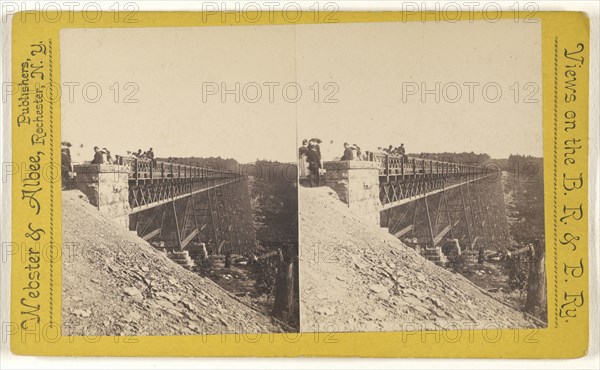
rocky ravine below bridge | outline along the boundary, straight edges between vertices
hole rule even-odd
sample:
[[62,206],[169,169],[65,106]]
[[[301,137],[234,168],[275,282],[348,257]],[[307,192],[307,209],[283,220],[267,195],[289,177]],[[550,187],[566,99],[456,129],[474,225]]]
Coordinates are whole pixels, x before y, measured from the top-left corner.
[[391,331],[484,328],[488,329],[509,328],[530,328],[536,325],[522,314],[488,295],[463,277],[429,262],[390,234],[359,214],[355,213],[340,201],[330,187],[308,188],[300,187],[299,192],[300,218],[300,258],[301,332],[315,331],[316,327],[326,331]]
[[181,267],[137,236],[98,212],[79,191],[67,191],[62,193],[63,249],[63,274],[62,327],[64,335],[165,335],[281,332],[281,328],[269,318],[241,302],[211,281]]

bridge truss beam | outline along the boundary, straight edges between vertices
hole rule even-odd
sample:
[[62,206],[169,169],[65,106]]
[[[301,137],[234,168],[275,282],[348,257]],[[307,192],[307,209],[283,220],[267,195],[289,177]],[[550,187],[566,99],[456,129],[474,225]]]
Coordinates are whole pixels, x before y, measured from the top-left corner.
[[[503,190],[499,179],[484,181],[488,175],[415,195],[389,203],[383,209],[389,232],[409,244],[417,244],[428,249],[436,249],[445,238],[458,239],[461,245],[469,249],[474,249],[483,246],[490,248],[499,248],[506,247],[510,241],[506,212],[503,197]],[[411,189],[412,185],[408,184],[405,189]],[[436,188],[432,184],[429,189]],[[412,213],[412,218],[407,216]]]
[[129,201],[131,209],[131,213],[135,213],[153,208],[162,204],[169,203],[181,199],[235,182],[240,178],[224,178],[222,179],[214,179],[199,181],[191,179],[172,180],[164,181],[130,181],[129,188]]
[[231,253],[249,255],[254,251],[255,244],[254,227],[251,217],[250,200],[246,182],[242,179],[226,181],[209,186],[185,196],[166,199],[160,202],[148,203],[153,207],[139,209],[131,215],[131,220],[130,224],[140,237],[152,242],[161,241],[165,243],[166,248],[181,251],[189,248],[194,239],[199,244],[204,243],[215,254],[222,254]]
[[388,209],[412,202],[419,199],[447,191],[451,189],[459,187],[465,184],[481,180],[494,174],[482,174],[475,177],[461,177],[449,179],[441,175],[425,176],[418,176],[407,178],[403,180],[399,178],[393,178],[389,181],[380,178],[380,199],[383,205],[382,209]]

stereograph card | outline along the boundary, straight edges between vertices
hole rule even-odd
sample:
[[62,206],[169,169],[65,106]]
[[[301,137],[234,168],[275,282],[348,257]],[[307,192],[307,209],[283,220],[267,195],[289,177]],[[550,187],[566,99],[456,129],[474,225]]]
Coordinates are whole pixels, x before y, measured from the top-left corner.
[[12,75],[10,128],[12,137],[11,350],[18,355],[136,356],[247,356],[569,358],[586,355],[588,342],[588,146],[588,116],[589,26],[586,14],[573,12],[500,13],[492,19],[488,13],[445,13],[442,20],[416,12],[319,12],[286,13],[150,12],[100,14],[92,23],[87,12],[49,19],[35,12],[16,13],[12,20]]

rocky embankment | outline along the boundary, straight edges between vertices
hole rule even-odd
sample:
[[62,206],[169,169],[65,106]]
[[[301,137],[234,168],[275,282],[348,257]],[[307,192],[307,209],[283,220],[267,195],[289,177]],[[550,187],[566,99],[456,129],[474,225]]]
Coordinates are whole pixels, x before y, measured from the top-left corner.
[[63,195],[62,207],[63,217],[63,275],[62,326],[64,335],[171,335],[225,333],[253,333],[278,332],[282,329],[268,317],[246,305],[211,281],[181,267],[137,236],[98,212],[79,191],[65,191]]
[[353,212],[341,202],[330,188],[301,188],[299,189],[300,219],[300,257],[301,331],[308,332],[318,329],[329,331],[393,331],[471,328],[524,328],[533,327],[534,323],[519,312],[496,300],[463,277],[429,262],[390,234],[359,214]]

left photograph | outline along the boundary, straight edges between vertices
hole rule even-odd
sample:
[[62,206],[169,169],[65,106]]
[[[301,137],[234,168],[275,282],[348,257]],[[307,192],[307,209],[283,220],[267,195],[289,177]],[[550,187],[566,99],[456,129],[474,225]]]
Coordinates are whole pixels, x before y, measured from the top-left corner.
[[298,211],[295,106],[267,99],[256,99],[255,88],[295,80],[293,29],[284,27],[261,27],[142,28],[138,29],[70,29],[60,32],[60,73],[67,92],[61,95],[62,243],[62,330],[64,335],[109,336],[299,332],[298,265]]

